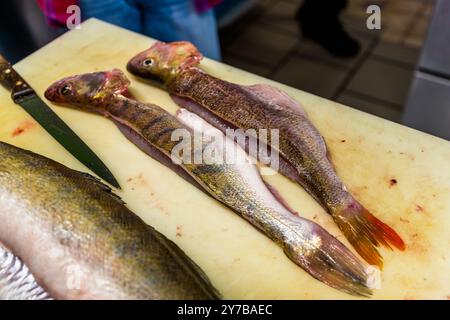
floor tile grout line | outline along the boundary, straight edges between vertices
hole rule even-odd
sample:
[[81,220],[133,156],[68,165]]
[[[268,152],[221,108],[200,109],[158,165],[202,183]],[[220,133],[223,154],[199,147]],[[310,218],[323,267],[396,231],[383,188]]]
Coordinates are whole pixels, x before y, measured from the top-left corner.
[[[269,29],[272,31],[276,31],[274,32],[297,36],[297,32],[293,32],[281,28],[272,22],[268,22],[272,28]],[[272,7],[277,3],[281,1],[281,2],[288,3],[293,3],[290,1],[283,0],[279,0],[277,1],[273,1],[269,4],[266,7],[264,11],[266,11]],[[260,21],[262,17],[263,19],[264,14],[261,14],[256,22],[267,29],[267,26],[263,23]],[[291,20],[290,17],[286,17],[286,20]],[[292,20],[296,21],[295,17],[293,17],[294,19]],[[300,2],[299,7],[302,6]],[[271,29],[275,27],[275,30]]]
[[290,58],[294,55],[297,46],[298,46],[301,39],[299,39],[291,49],[287,51],[287,52],[278,62],[270,71],[268,75],[269,78],[272,79],[274,78],[275,74],[283,65],[287,63]]
[[[298,48],[302,45],[301,40],[305,41],[305,38],[301,35],[301,31],[298,35],[299,39],[293,47],[287,52],[285,56],[281,58],[277,64],[272,68],[268,75],[269,78],[273,79],[273,78],[275,74],[282,66],[286,64],[289,59],[290,58],[295,57],[299,57],[302,55],[298,52]],[[326,61],[318,59],[316,59],[316,62],[319,62],[323,64],[332,65]],[[341,68],[347,70],[341,66],[340,66]],[[332,66],[336,67],[336,64]]]
[[422,2],[421,6],[420,6],[414,14],[413,17],[412,21],[408,24],[408,27],[403,34],[401,39],[401,43],[404,44],[409,35],[411,35],[414,28],[415,22],[419,20],[423,15],[424,17],[423,12],[426,7],[426,2]]
[[341,93],[345,90],[357,72],[368,58],[371,54],[372,52],[378,44],[380,40],[379,38],[374,38],[368,46],[368,48],[360,58],[350,69],[346,76],[338,87],[335,91],[331,98],[333,100],[337,100],[337,99]]
[[264,67],[268,69],[269,72],[271,69],[271,67],[267,66],[267,64],[263,62],[259,61],[249,57],[234,53],[235,52],[225,52],[224,56],[225,60],[227,56],[228,57],[236,59],[241,60],[245,63],[252,64],[256,66],[257,67]]
[[[351,65],[347,66],[342,65],[338,63],[334,63],[328,60],[318,57],[313,56],[306,53],[299,52],[299,48],[293,52],[293,56],[299,58],[310,60],[314,62],[315,63],[326,65],[334,68],[342,70],[340,71],[345,71],[349,72],[352,66]],[[326,50],[321,48],[320,48],[320,50]]]
[[401,111],[403,110],[403,106],[398,104],[387,101],[383,99],[377,98],[357,91],[350,89],[346,89],[343,93],[347,94],[354,97],[364,100],[368,102],[375,103],[382,105],[391,109]]
[[248,56],[245,56],[235,52],[225,51],[224,54],[224,58],[226,58],[228,57],[232,59],[237,59],[241,60],[246,63],[253,64],[256,66],[262,67],[266,67],[269,69],[271,68],[266,66],[268,65],[267,64],[261,61]]
[[[227,45],[227,47],[230,46],[240,38],[249,28],[257,23],[261,16],[263,16],[267,9],[267,7],[269,7],[277,0],[268,0],[266,7],[265,7],[253,17],[248,20],[249,21],[246,20],[242,30],[239,30],[239,32],[238,36],[234,37]],[[238,33],[237,31],[232,33],[234,33],[234,34]]]
[[[268,26],[262,23],[260,19],[264,17],[264,12],[269,8],[276,4],[278,1],[272,1],[266,5],[266,9],[257,16],[252,19],[252,26],[256,26],[269,31],[284,35],[288,37],[290,36],[294,36],[302,38],[301,35],[301,30],[298,34],[281,28],[272,23],[269,22],[270,25]],[[294,55],[300,57],[307,58],[315,61],[316,62],[321,63],[344,70],[348,70],[350,68],[339,64],[330,62],[325,59],[316,58],[314,57],[308,56],[297,51],[299,50],[294,50]],[[367,34],[355,29],[355,31],[363,37],[370,41],[371,40],[373,41],[374,36],[368,36]],[[260,65],[262,65],[261,61],[253,60]],[[283,0],[278,0],[283,2],[287,2]],[[295,47],[299,47],[298,43]],[[246,60],[250,62],[249,58]],[[243,56],[238,55],[242,58]]]
[[[230,51],[229,49],[225,48],[224,47],[223,53],[224,57],[229,56],[241,59],[250,63],[253,63],[263,67],[265,67],[271,71],[273,67],[265,62],[262,61],[248,56],[243,55],[238,52],[234,51]],[[281,52],[282,54],[281,58],[278,61],[280,60],[284,58],[285,54],[286,54],[292,51],[292,47],[291,49],[286,50],[286,53]],[[294,44],[292,46],[295,50],[295,48],[298,44],[299,40],[297,39],[298,40],[294,40]],[[277,62],[273,65],[278,65],[278,62]]]
[[405,62],[403,62],[396,60],[374,53],[372,53],[372,55],[368,58],[394,66],[405,69],[414,70],[417,64],[418,60],[418,58],[416,64],[412,64]]
[[[268,78],[273,79],[276,72],[288,61],[290,57],[292,57],[301,40],[303,37],[301,33],[300,32],[297,36],[297,40],[290,50],[287,51],[287,52],[278,62],[269,72],[267,76]],[[273,4],[274,3],[270,4],[273,5]]]
[[[270,30],[276,33],[277,33],[289,36],[297,36],[298,34],[298,32],[288,30],[284,29],[283,28],[278,26],[272,22],[265,22],[271,26]],[[266,29],[270,29],[264,24],[260,23],[260,26]],[[258,21],[257,23],[259,23]]]
[[[280,0],[281,2],[288,3],[294,3],[294,1],[290,0]],[[303,2],[304,1],[300,1],[299,5],[301,5]]]
[[254,26],[262,28],[262,29],[286,36],[287,37],[299,37],[298,33],[281,28],[275,24],[270,22],[268,26],[261,21],[267,11],[268,8],[272,6],[277,2],[282,0],[269,0],[268,4],[265,7],[261,12],[254,16],[251,20],[246,22],[245,27],[241,30],[240,35],[231,41],[228,45],[230,45],[236,41],[237,41],[240,36],[250,27]]
[[[281,1],[287,3],[292,1],[282,0],[270,0],[261,6],[251,18],[244,21],[241,28],[236,28],[233,33],[235,36],[229,38],[231,41],[223,48],[228,48],[231,44],[236,42],[248,29],[254,26],[288,37],[295,37],[293,46],[285,52],[272,68],[268,64],[249,57],[230,52],[226,49],[225,55],[261,68],[265,68],[267,72],[262,76],[272,79],[276,75],[277,71],[281,68],[291,59],[296,57],[310,60],[316,63],[326,65],[342,70],[348,70],[343,81],[342,80],[331,99],[335,100],[344,93],[363,100],[381,105],[396,111],[402,111],[403,107],[402,105],[371,96],[354,90],[348,89],[349,84],[365,62],[369,59],[373,59],[384,63],[406,69],[414,69],[414,65],[385,57],[379,55],[374,52],[377,45],[383,41],[380,36],[376,37],[370,36],[366,33],[356,28],[352,28],[363,35],[369,43],[367,48],[362,55],[353,63],[348,66],[344,66],[340,64],[318,57],[314,57],[304,53],[300,53],[299,50],[304,43],[300,29],[298,34],[291,28],[285,28],[272,20],[263,22],[263,18],[270,10],[275,5]],[[406,37],[409,35],[404,32],[402,39],[396,43],[400,46],[405,46]],[[421,5],[421,10],[417,10],[415,13],[411,12],[415,17],[420,19],[423,15],[419,14],[425,5]],[[291,17],[286,16],[286,20],[292,20]]]
[[[270,23],[265,24],[260,21],[256,21],[255,25],[263,29],[271,31],[278,34],[281,34],[288,37],[293,36],[297,37],[298,35],[298,34],[281,28],[269,22]],[[261,19],[261,17],[258,18]]]

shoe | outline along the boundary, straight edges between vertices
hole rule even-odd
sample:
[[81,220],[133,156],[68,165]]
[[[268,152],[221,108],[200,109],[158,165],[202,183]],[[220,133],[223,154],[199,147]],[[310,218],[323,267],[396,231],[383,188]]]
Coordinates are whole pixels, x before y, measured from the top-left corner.
[[360,51],[360,45],[356,40],[350,37],[348,33],[344,29],[342,24],[338,19],[337,15],[329,17],[324,16],[323,19],[317,19],[317,16],[309,14],[308,10],[304,10],[301,8],[297,13],[296,17],[299,22],[304,37],[316,42],[332,55],[342,58],[350,58],[356,56]]

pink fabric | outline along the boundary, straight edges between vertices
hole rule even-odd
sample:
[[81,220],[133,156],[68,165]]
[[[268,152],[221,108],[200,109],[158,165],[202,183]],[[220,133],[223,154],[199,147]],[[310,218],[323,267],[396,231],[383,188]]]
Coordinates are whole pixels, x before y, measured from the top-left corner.
[[[37,0],[38,3],[41,9],[44,13],[46,17],[49,22],[54,25],[65,25],[67,20],[69,16],[66,11],[69,6],[78,4],[78,0]],[[193,0],[195,5],[196,10],[200,13],[202,13],[221,3],[223,0]]]
[[201,13],[206,11],[210,9],[215,6],[216,6],[222,2],[222,0],[194,0],[195,6],[198,12]]
[[63,25],[65,27],[67,19],[71,15],[66,12],[68,7],[72,5],[77,5],[79,1],[75,0],[37,0],[38,4],[46,17],[49,23],[53,25],[59,26]]

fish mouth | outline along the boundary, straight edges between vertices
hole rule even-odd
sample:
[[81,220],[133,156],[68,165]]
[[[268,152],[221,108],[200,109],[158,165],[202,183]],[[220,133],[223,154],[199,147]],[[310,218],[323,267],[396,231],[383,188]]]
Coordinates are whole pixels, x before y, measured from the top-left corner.
[[153,82],[156,84],[160,85],[164,82],[161,77],[158,76],[150,71],[144,70],[138,67],[141,63],[140,60],[135,60],[131,59],[127,64],[126,68],[128,72],[137,77],[144,80],[150,80],[148,81]]
[[126,67],[127,71],[134,75],[139,76],[141,75],[141,72],[137,66],[137,64],[135,60],[135,57],[128,62]]
[[148,58],[148,51],[151,49],[148,49],[144,51],[140,53],[139,53],[128,61],[126,68],[130,73],[136,76],[143,77],[147,77],[151,75],[151,71],[139,66],[143,66],[144,61]]
[[59,103],[63,102],[63,99],[60,97],[59,92],[60,88],[65,84],[68,78],[64,78],[57,81],[56,81],[49,86],[44,93],[45,98],[50,101],[52,102]]
[[55,102],[57,94],[56,95],[57,90],[52,86],[48,88],[47,89],[44,93],[45,98],[50,101]]

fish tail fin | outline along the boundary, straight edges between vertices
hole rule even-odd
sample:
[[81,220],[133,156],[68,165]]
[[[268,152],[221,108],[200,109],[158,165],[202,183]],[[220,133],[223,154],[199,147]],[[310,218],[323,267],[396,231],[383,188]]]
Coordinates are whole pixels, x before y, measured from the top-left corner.
[[333,214],[333,219],[348,240],[362,258],[366,260],[369,264],[378,266],[381,269],[383,265],[383,259],[377,249],[380,244],[390,249],[392,245],[401,251],[405,250],[405,243],[397,233],[393,229],[370,213],[370,212],[355,201],[345,209],[337,214]]
[[310,222],[312,225],[312,230],[311,234],[298,238],[297,241],[291,239],[284,241],[283,245],[286,255],[294,262],[301,267],[316,279],[334,288],[352,295],[359,296],[368,297],[373,293],[369,287],[370,279],[365,267],[359,259],[347,248],[338,240],[317,224]]

